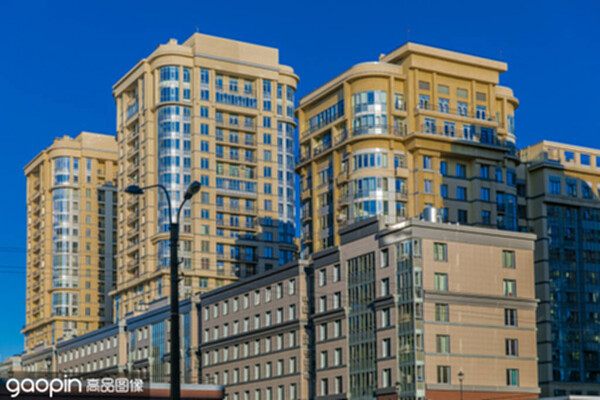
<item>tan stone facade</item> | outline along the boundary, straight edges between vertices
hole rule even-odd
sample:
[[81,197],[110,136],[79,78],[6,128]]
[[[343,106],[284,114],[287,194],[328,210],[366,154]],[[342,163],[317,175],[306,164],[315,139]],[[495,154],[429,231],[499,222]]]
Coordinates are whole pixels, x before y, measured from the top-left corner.
[[[291,68],[280,64],[277,49],[198,34],[181,44],[174,40],[158,47],[149,57],[142,60],[114,86],[113,94],[116,100],[119,149],[119,188],[134,184],[141,186],[161,184],[167,187],[175,207],[180,204],[184,192],[191,181],[200,181],[202,189],[183,210],[181,224],[182,296],[187,297],[199,289],[210,290],[235,281],[240,276],[247,276],[275,267],[292,259],[297,249],[294,243],[294,175],[293,171],[294,93],[298,79]],[[168,296],[168,226],[167,203],[162,193],[154,189],[139,197],[119,194],[119,250],[115,309],[119,317],[141,310],[153,299]]]
[[25,336],[25,351],[29,351],[38,346],[50,346],[61,338],[82,334],[99,328],[112,321],[112,302],[108,293],[114,283],[113,259],[116,255],[116,180],[117,146],[114,136],[83,132],[74,139],[67,136],[55,140],[53,144],[36,156],[25,168],[27,183],[27,207],[28,211],[26,325],[22,331]]
[[417,216],[429,205],[440,208],[443,220],[479,226],[493,226],[513,231],[526,225],[525,221],[517,221],[517,181],[515,172],[518,162],[515,155],[514,115],[518,102],[510,89],[499,85],[499,75],[508,68],[505,63],[415,44],[408,43],[388,54],[381,56],[379,61],[357,64],[301,99],[297,113],[299,122],[300,156],[297,171],[301,178],[302,241],[303,256],[339,244],[338,230],[353,222],[374,215],[383,215],[390,223]]
[[313,254],[315,313],[312,318],[315,330],[316,398],[444,399],[458,397],[460,388],[458,372],[464,373],[463,388],[467,399],[512,398],[537,398],[537,364],[533,259],[534,235],[411,220],[380,231],[376,220],[370,219],[341,230],[341,247]]

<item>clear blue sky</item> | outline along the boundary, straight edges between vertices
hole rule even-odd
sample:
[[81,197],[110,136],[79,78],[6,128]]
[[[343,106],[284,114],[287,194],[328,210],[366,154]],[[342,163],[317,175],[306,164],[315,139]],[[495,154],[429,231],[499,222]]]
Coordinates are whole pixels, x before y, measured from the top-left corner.
[[599,92],[600,53],[598,49],[600,1],[516,1],[493,2],[477,1],[311,1],[294,2],[226,1],[104,1],[93,7],[86,1],[73,2],[4,0],[0,6],[0,33],[2,40],[0,75],[3,146],[0,150],[0,169],[4,178],[0,207],[4,213],[0,231],[0,300],[3,312],[0,318],[0,358],[22,351],[21,328],[24,322],[25,272],[20,267],[25,267],[26,219],[24,165],[57,136],[78,134],[82,130],[114,134],[115,114],[111,86],[139,60],[170,38],[184,40],[195,31],[279,48],[281,62],[293,67],[301,79],[298,91],[299,97],[356,63],[374,60],[404,43],[410,28],[410,41],[506,61],[510,70],[501,76],[501,83],[512,88],[522,104],[515,115],[519,147],[546,139],[600,148]]

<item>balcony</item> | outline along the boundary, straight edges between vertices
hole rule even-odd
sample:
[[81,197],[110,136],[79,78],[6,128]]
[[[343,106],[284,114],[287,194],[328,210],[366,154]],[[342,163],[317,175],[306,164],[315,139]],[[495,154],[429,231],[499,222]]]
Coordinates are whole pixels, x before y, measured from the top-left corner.
[[318,144],[318,145],[314,147],[313,152],[315,157],[321,153],[331,148],[332,146],[332,142],[330,141],[326,141],[328,142],[322,142]]
[[462,117],[479,120],[479,121],[496,122],[495,118],[488,116],[486,111],[479,111],[467,108],[452,108],[441,105],[436,105],[428,103],[417,105],[414,112],[418,113],[422,111],[429,111],[452,115]]
[[222,260],[228,261],[243,262],[250,262],[254,263],[258,262],[258,257],[254,254],[233,254],[217,253],[217,259]]
[[407,190],[404,186],[404,188],[401,188],[400,191],[396,191],[395,194],[396,201],[397,200],[406,200],[408,199],[408,195]]
[[132,158],[139,153],[139,144],[137,145],[128,151],[126,155],[127,159],[131,159]]
[[240,138],[234,135],[220,135],[216,134],[216,141],[241,146],[252,146],[252,147],[256,146],[257,142],[254,136],[251,138],[244,137]]
[[224,211],[232,213],[247,214],[256,214],[257,210],[257,207],[250,207],[230,206],[226,206],[221,204],[217,204],[216,209],[220,211]]
[[137,115],[139,110],[139,104],[137,100],[137,98],[134,102],[129,104],[127,108],[126,115],[126,121],[128,121],[133,117]]
[[516,148],[512,143],[498,138],[495,129],[476,126],[470,126],[474,129],[468,131],[458,132],[447,125],[427,124],[423,124],[418,131],[409,133],[409,135],[418,134],[423,134],[439,136],[457,140],[457,141],[477,143],[485,145],[500,147],[508,151],[512,154],[516,155]]
[[216,101],[217,103],[240,107],[255,109],[257,108],[257,100],[256,95],[253,90],[249,92],[247,91],[240,92],[236,91],[228,91],[221,87],[216,89]]
[[220,127],[224,127],[228,129],[254,131],[256,130],[256,126],[255,122],[249,123],[244,122],[243,124],[238,122],[230,121],[225,121],[224,119],[216,118],[215,121],[217,126]]
[[228,154],[217,152],[215,155],[217,159],[219,159],[238,162],[253,163],[257,161],[255,156],[254,155],[250,156],[244,154],[243,156],[239,154],[232,153]]
[[256,230],[257,226],[256,222],[251,223],[247,223],[244,221],[234,222],[217,219],[216,222],[217,227],[224,227],[229,229],[252,230]]

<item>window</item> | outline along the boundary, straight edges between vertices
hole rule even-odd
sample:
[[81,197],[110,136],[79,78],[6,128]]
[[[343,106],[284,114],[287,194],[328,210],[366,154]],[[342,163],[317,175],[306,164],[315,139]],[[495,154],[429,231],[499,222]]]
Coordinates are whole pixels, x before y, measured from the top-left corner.
[[385,278],[380,281],[380,296],[388,296],[390,293],[390,283],[389,278]]
[[319,359],[319,367],[322,368],[327,368],[328,364],[328,355],[327,351],[321,351]]
[[434,289],[438,291],[448,291],[448,274],[446,273],[435,273],[434,276]]
[[517,311],[516,309],[505,309],[504,312],[505,326],[518,326]]
[[468,97],[468,90],[466,89],[457,88],[457,97],[466,98]]
[[443,261],[443,262],[447,261],[447,244],[445,243],[434,243],[434,260],[437,261]]
[[446,184],[442,184],[441,186],[440,184],[440,196],[445,199],[448,198],[448,187]]
[[383,340],[382,338],[381,347],[382,351],[381,352],[381,357],[385,358],[391,356],[391,339],[389,338],[384,338]]
[[489,202],[490,200],[490,189],[488,188],[481,188],[481,200],[484,201]]
[[430,90],[430,83],[426,81],[419,81],[418,85],[420,90]]
[[467,197],[467,191],[466,187],[462,187],[458,186],[456,190],[456,199],[466,201]]
[[462,164],[456,164],[456,176],[459,177],[463,178],[466,177],[466,166]]
[[341,271],[340,264],[336,264],[333,268],[333,282],[339,282],[341,279]]
[[483,210],[482,213],[482,224],[487,225],[491,225],[491,212],[489,211]]
[[550,177],[550,183],[549,187],[550,191],[550,194],[556,195],[560,195],[561,193],[561,178],[555,177]]
[[590,164],[590,155],[584,154],[580,154],[580,164],[582,165],[589,166]]
[[566,194],[569,196],[573,197],[577,197],[577,181],[569,179],[567,179],[566,182]]
[[319,282],[319,285],[320,287],[325,286],[327,282],[326,269],[324,268],[318,271]]
[[447,304],[435,304],[435,320],[439,322],[449,322],[449,305]]
[[423,168],[426,169],[432,169],[432,157],[428,156],[423,156]]
[[424,193],[433,193],[433,181],[431,180],[426,180],[428,179],[424,180]]
[[513,269],[516,267],[515,260],[515,252],[513,251],[507,250],[503,250],[502,254],[502,258],[503,268],[509,268]]
[[392,376],[390,367],[382,370],[382,387],[390,387],[392,379],[391,374]]
[[337,309],[341,307],[341,292],[337,292],[333,294],[333,309]]
[[325,296],[321,296],[319,299],[319,303],[318,312],[322,313],[323,312],[327,311],[327,297]]
[[341,320],[337,320],[333,322],[333,337],[336,338],[341,336],[342,332],[342,322]]
[[518,356],[518,339],[506,339],[505,341],[505,345],[506,355],[509,356]]
[[319,340],[327,340],[327,324],[322,324],[320,325],[319,326]]
[[288,281],[288,291],[289,295],[294,295],[296,291],[296,280],[294,279],[290,279],[292,280]]
[[334,394],[339,394],[343,393],[343,380],[342,376],[336,376],[335,379],[334,384],[335,382],[334,390]]
[[334,366],[340,366],[342,363],[342,348],[336,348],[334,352]]
[[447,162],[445,161],[440,161],[440,174],[444,176],[448,175],[447,174]]
[[381,310],[381,326],[382,328],[389,327],[390,325],[390,309],[388,308]]
[[450,366],[437,366],[437,383],[442,384],[451,384]]
[[320,393],[323,397],[324,396],[328,395],[328,380],[324,378],[325,379],[321,379],[320,384]]
[[519,370],[517,369],[507,369],[506,372],[506,382],[507,386],[519,386]]
[[382,249],[380,252],[380,267],[383,268],[388,266],[389,264],[389,254],[388,249]]
[[437,335],[436,338],[436,352],[441,353],[450,353],[450,336],[448,335]]
[[503,282],[504,295],[513,297],[516,296],[516,281],[514,280],[509,280],[505,279]]
[[574,161],[574,153],[570,151],[565,151],[564,153],[565,161],[568,162]]

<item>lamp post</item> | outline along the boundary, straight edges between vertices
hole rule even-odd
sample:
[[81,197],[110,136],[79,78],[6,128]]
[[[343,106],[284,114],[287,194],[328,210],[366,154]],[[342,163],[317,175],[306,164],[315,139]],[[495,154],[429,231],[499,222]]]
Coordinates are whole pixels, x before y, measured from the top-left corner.
[[172,214],[172,206],[169,194],[167,190],[163,185],[158,184],[141,188],[136,185],[129,186],[125,189],[125,193],[136,195],[144,194],[144,190],[157,187],[163,191],[166,197],[168,203],[168,207],[170,238],[170,277],[171,287],[170,312],[171,334],[170,351],[171,373],[171,383],[170,400],[180,400],[180,340],[179,317],[178,268],[179,219],[181,210],[186,202],[190,199],[200,190],[201,186],[200,182],[194,181],[188,187],[184,195],[183,201],[178,208],[175,221],[173,221]]
[[460,400],[463,400],[463,380],[465,375],[464,374],[461,369],[458,374],[458,378],[460,383]]

